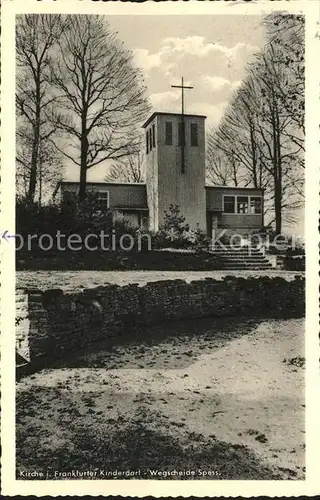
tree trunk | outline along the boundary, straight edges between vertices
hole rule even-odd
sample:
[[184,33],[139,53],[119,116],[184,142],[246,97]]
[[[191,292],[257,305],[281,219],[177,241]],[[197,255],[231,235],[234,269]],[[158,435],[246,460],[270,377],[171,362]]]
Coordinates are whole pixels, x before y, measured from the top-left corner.
[[40,160],[39,165],[39,205],[41,208],[42,202],[42,165]]
[[80,202],[84,200],[86,196],[87,169],[87,164],[88,144],[88,140],[87,140],[85,120],[83,120],[82,127],[81,143],[80,172],[80,181],[79,196],[79,200]]
[[275,226],[276,234],[281,234],[282,230],[282,194],[281,183],[278,178],[275,181],[274,201],[275,217]]
[[275,172],[276,176],[275,183],[275,210],[276,230],[276,234],[281,234],[282,228],[282,167],[281,144],[281,137],[279,115],[278,108],[275,102],[275,132],[274,136],[275,140]]
[[258,188],[257,171],[257,157],[256,146],[255,135],[254,130],[252,124],[250,124],[250,136],[252,164],[252,174],[253,186],[254,188]]
[[31,161],[29,182],[28,195],[28,200],[30,203],[34,203],[37,180],[37,171],[39,151],[40,131],[41,102],[40,91],[40,75],[38,71],[36,83],[36,101],[35,118],[35,122],[33,128],[33,133],[32,152]]

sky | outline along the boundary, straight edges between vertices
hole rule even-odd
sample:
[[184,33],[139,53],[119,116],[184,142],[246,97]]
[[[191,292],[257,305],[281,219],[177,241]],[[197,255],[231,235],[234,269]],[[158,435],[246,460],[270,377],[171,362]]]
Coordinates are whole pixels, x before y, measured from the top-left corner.
[[135,65],[143,69],[150,99],[154,111],[181,112],[181,91],[170,88],[172,84],[179,84],[183,75],[186,85],[192,85],[194,89],[186,92],[186,112],[208,115],[207,126],[215,125],[219,122],[231,96],[245,75],[245,66],[249,58],[262,47],[264,40],[264,31],[260,18],[256,16],[185,16],[137,16],[134,20],[117,16],[111,19],[110,23],[118,32],[125,44],[133,49]]
[[[265,31],[259,16],[209,15],[134,16],[108,16],[107,20],[123,42],[133,52],[133,63],[143,71],[148,95],[154,111],[181,112],[181,92],[177,89],[172,89],[171,85],[180,84],[182,75],[186,85],[192,85],[195,89],[185,91],[185,112],[207,116],[207,129],[218,124],[234,91],[245,76],[245,66],[252,56],[261,49],[264,43]],[[88,181],[103,180],[107,168],[106,164],[88,170]],[[66,180],[78,180],[79,172],[76,166],[68,165],[66,172]]]

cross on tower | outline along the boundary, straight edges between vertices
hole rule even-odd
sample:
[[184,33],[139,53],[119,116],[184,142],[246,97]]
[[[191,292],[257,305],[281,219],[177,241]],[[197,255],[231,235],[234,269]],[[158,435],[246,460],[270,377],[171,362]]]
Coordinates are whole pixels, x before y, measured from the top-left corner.
[[181,85],[171,85],[172,88],[177,88],[181,89],[181,170],[183,174],[185,170],[185,160],[184,162],[185,154],[185,132],[184,111],[184,89],[192,89],[195,87],[189,86],[184,86],[184,80],[182,76],[181,81]]

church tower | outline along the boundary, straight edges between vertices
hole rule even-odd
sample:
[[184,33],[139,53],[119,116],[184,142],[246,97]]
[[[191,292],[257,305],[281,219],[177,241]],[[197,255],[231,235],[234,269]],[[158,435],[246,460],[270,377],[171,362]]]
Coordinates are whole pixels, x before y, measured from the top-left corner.
[[169,208],[170,204],[178,205],[181,213],[185,218],[191,229],[195,229],[198,225],[201,229],[206,230],[205,168],[205,116],[198,115],[156,112],[144,123],[146,151],[146,178],[149,213],[149,229],[156,232],[162,224],[165,213]]

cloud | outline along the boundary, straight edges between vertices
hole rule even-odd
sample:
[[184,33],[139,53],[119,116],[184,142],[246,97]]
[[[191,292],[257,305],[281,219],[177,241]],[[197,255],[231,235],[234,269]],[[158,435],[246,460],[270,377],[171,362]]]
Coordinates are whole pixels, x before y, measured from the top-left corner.
[[215,91],[223,89],[225,87],[231,87],[232,83],[228,80],[225,78],[217,76],[204,75],[202,78],[204,85],[208,86],[211,90]]
[[179,104],[180,102],[179,96],[177,92],[171,91],[166,91],[164,92],[154,93],[150,95],[150,99],[153,107],[159,111],[169,111],[176,107],[176,106],[179,100]]
[[194,86],[193,90],[185,91],[186,112],[204,114],[208,116],[208,124],[216,124],[220,119],[235,90],[239,87],[246,74],[245,70],[246,64],[252,55],[260,49],[256,46],[243,42],[230,46],[208,40],[203,36],[188,36],[184,37],[166,37],[160,43],[158,50],[151,51],[146,48],[135,48],[134,53],[134,61],[136,65],[142,68],[147,78],[150,100],[155,111],[181,112],[181,92],[177,89],[170,89],[171,85],[181,81],[181,76],[184,76],[185,84]]
[[206,43],[204,36],[189,36],[184,38],[176,37],[170,37],[163,40],[160,52],[162,54],[166,53],[185,54],[194,55],[198,57],[206,57],[215,53],[221,54],[228,59],[232,59],[236,58],[239,52],[247,52],[251,53],[259,50],[259,47],[251,46],[243,42],[239,43],[232,47],[228,47],[215,42]]
[[223,77],[217,76],[204,75],[201,79],[201,86],[203,87],[203,91],[211,95],[214,93],[215,98],[219,99],[228,97],[229,98],[234,91],[241,86],[241,80],[231,81]]
[[212,127],[216,127],[220,121],[228,105],[228,101],[222,101],[218,104],[214,105],[207,102],[200,102],[198,101],[193,103],[189,107],[188,113],[192,113],[207,116],[206,129],[208,130]]
[[147,49],[134,49],[133,53],[134,63],[136,66],[144,70],[147,76],[148,76],[148,72],[153,68],[158,67],[161,65],[161,53],[159,52],[151,55]]

